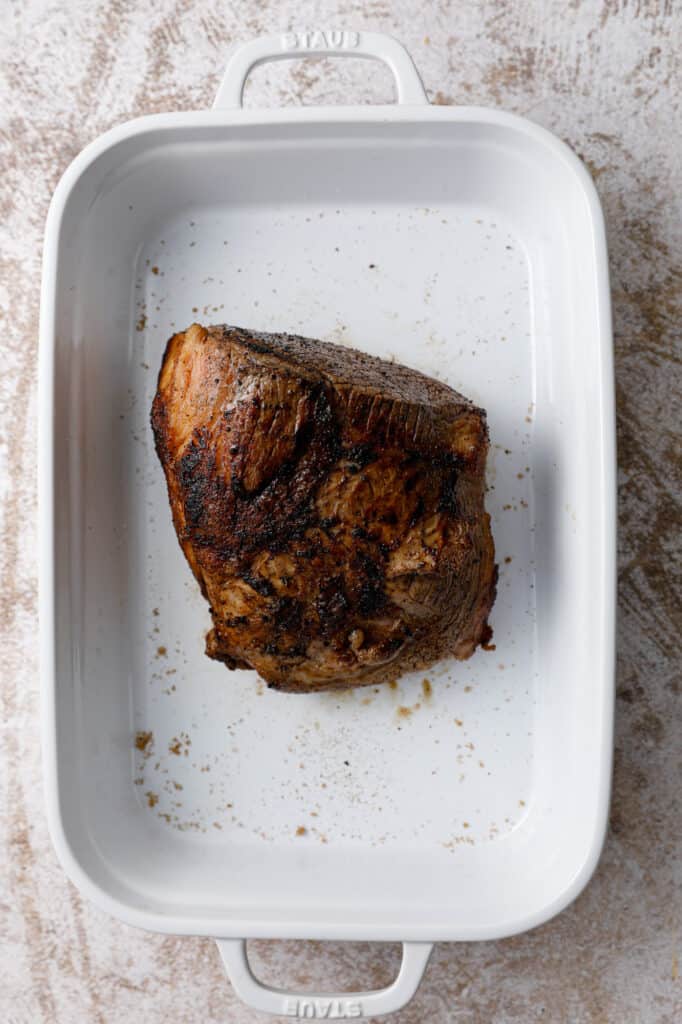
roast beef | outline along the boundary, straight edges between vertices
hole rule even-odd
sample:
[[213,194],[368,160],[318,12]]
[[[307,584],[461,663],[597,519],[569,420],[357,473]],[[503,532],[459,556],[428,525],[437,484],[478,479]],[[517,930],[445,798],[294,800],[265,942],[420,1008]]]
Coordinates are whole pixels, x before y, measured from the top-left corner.
[[300,692],[386,682],[413,668],[423,668],[448,655],[465,660],[489,635],[487,619],[494,600],[497,573],[490,524],[484,505],[488,437],[485,412],[446,385],[412,369],[341,346],[285,334],[266,334],[224,325],[205,328],[196,324],[168,341],[152,410],[152,424],[178,538],[211,612],[213,625],[206,642],[206,654],[230,667],[255,669],[271,688]]

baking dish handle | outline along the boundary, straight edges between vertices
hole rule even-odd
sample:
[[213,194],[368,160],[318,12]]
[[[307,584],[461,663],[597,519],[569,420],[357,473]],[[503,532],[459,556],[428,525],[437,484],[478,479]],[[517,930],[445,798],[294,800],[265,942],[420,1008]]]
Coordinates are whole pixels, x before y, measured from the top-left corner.
[[433,946],[425,942],[407,942],[403,944],[403,957],[400,970],[394,982],[384,989],[355,993],[297,994],[263,985],[253,974],[248,959],[245,939],[218,939],[217,942],[228,977],[238,996],[250,1007],[259,1011],[293,1018],[314,1019],[330,1019],[359,1018],[393,1013],[403,1007],[415,994],[426,968]]
[[398,104],[424,104],[428,102],[421,80],[409,54],[398,41],[382,33],[346,31],[314,30],[285,32],[279,35],[263,36],[236,47],[229,59],[225,73],[213,105],[214,109],[241,107],[245,82],[249,74],[256,66],[269,61],[301,57],[338,56],[368,58],[383,61],[393,73],[396,83]]

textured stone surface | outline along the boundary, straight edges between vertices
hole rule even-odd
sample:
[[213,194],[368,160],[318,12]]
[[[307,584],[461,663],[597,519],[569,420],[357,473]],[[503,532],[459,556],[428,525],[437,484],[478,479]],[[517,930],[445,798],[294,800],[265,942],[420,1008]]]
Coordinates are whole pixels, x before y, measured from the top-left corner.
[[[676,907],[679,912],[680,723],[676,713],[680,658],[680,380],[682,151],[680,125],[682,11],[669,0],[467,0],[304,2],[169,0],[4,0],[1,23],[2,156],[0,242],[2,309],[0,389],[0,478],[3,494],[0,546],[2,636],[0,766],[0,1018],[8,1024],[117,1024],[126,1020],[240,1023],[264,1019],[240,1005],[224,979],[215,945],[207,940],[166,938],[129,929],[81,900],[56,863],[44,821],[39,753],[35,513],[36,350],[41,242],[47,203],[63,168],[88,141],[115,123],[149,112],[205,107],[212,101],[229,43],[293,24],[387,30],[408,44],[434,102],[498,105],[544,124],[572,145],[590,166],[603,201],[608,225],[615,318],[620,477],[620,623],[614,795],[609,838],[597,875],[583,895],[560,917],[530,934],[497,943],[438,946],[416,1000],[394,1019],[404,1022],[667,1024],[682,1019],[678,977]],[[388,982],[398,963],[397,947],[254,942],[253,958],[266,979],[294,985],[363,986]],[[379,68],[337,63],[260,68],[247,91],[249,103],[380,101],[390,96],[389,76]]]

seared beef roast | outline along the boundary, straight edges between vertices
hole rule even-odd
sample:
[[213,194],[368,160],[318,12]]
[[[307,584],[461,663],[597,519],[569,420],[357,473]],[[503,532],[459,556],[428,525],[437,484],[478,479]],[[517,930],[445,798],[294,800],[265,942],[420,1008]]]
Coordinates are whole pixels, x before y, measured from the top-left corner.
[[165,473],[174,523],[184,553],[210,607],[214,627],[207,636],[206,653],[231,668],[254,668],[273,688],[301,692],[385,682],[412,668],[426,667],[447,654],[465,660],[488,635],[487,618],[495,597],[496,570],[489,518],[484,509],[484,472],[488,443],[485,413],[446,385],[409,368],[339,346],[285,334],[264,334],[228,326],[193,326],[168,341],[152,410],[152,424],[158,453]]

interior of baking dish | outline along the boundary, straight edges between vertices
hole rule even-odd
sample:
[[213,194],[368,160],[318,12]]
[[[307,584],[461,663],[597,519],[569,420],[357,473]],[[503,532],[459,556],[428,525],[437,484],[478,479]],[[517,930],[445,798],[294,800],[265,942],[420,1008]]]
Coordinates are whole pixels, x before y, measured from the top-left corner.
[[[319,113],[249,124],[208,114],[161,119],[118,135],[75,170],[64,190],[47,290],[55,363],[45,394],[53,402],[54,635],[49,658],[46,752],[53,833],[66,868],[95,899],[131,922],[173,932],[301,937],[453,939],[505,935],[545,919],[576,895],[596,863],[605,824],[610,759],[612,606],[610,345],[603,232],[591,184],[569,151],[514,119],[479,111],[400,112],[328,121]],[[194,320],[303,334],[354,346],[439,376],[488,410],[491,441],[488,496],[500,570],[492,650],[398,680],[394,686],[300,696],[269,692],[253,673],[230,672],[202,654],[209,614],[177,544],[148,420],[165,340]]]

